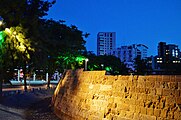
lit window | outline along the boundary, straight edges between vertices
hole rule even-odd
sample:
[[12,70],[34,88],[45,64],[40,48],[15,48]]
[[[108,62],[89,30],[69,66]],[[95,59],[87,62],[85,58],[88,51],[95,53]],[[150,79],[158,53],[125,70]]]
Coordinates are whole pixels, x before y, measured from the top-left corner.
[[172,50],[172,56],[175,56],[175,52],[176,51]]

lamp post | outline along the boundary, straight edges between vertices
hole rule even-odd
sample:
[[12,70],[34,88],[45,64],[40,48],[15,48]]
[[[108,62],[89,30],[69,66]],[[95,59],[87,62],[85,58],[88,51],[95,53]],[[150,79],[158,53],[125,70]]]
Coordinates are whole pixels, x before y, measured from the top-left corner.
[[85,71],[87,71],[87,63],[89,60],[87,57],[85,60]]
[[102,70],[104,69],[104,64],[101,64]]

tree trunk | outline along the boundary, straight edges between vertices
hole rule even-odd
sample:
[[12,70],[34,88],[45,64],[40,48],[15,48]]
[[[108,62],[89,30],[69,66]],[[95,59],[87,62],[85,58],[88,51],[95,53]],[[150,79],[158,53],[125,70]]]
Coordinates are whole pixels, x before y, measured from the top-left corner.
[[50,82],[51,76],[49,74],[48,79],[47,88],[50,88]]
[[26,76],[26,62],[25,62],[23,67],[23,71],[24,77],[23,75],[24,83],[24,90],[27,91],[27,87]]

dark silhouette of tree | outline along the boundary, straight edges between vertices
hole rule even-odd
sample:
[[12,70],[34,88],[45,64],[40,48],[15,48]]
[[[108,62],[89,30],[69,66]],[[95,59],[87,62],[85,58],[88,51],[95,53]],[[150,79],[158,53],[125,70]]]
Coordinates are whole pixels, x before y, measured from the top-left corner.
[[121,62],[119,58],[116,57],[111,55],[97,56],[92,52],[91,51],[88,51],[84,52],[84,55],[89,59],[88,64],[88,69],[91,70],[105,70],[109,73],[114,75],[119,74],[130,74],[128,73],[129,69],[130,68],[127,68],[125,64]]
[[[4,19],[7,28],[19,26],[21,25],[24,30],[26,29],[26,32],[23,33],[25,37],[26,40],[30,42],[31,40],[31,43],[37,51],[41,49],[38,48],[38,46],[41,42],[42,36],[39,35],[40,32],[42,32],[37,29],[39,27],[42,20],[43,16],[47,15],[47,12],[51,6],[55,3],[55,0],[48,1],[38,0],[1,0],[0,5],[0,14],[3,19]],[[24,52],[20,52],[11,50],[13,56],[15,54],[13,53],[18,53],[19,58],[23,58],[19,60],[18,61],[17,65],[18,64],[23,67],[24,76],[25,86],[25,90],[27,89],[26,84],[26,67],[29,63],[29,61],[30,61],[26,55],[27,55],[28,49],[27,45],[25,45],[25,50]],[[11,58],[14,59],[14,57]],[[8,43],[11,44],[13,43]]]
[[[25,66],[29,66],[30,71],[36,70],[38,68],[42,68],[45,72],[50,72],[50,76],[60,64],[55,63],[57,62],[59,54],[65,54],[66,52],[74,54],[75,53],[80,53],[80,54],[86,49],[85,46],[85,42],[84,38],[88,37],[89,33],[83,34],[83,32],[79,30],[77,26],[73,25],[69,26],[65,25],[63,20],[55,21],[51,19],[49,20],[43,19],[44,16],[46,16],[49,9],[55,2],[55,0],[45,0],[47,1],[41,0],[1,0],[0,5],[0,14],[3,19],[4,19],[7,28],[20,26],[25,30],[23,33],[25,41],[26,40],[29,42],[34,50],[34,52],[28,51],[26,48],[25,53],[19,53],[17,52],[19,51],[15,51],[12,49],[10,50],[11,56],[13,56],[14,53],[18,53],[17,55],[19,55],[22,61],[18,61],[14,58],[16,57],[12,57],[11,58],[13,62],[13,68],[18,67],[16,66],[23,67],[24,71],[24,72],[28,72]],[[26,53],[28,52],[30,57],[27,59]]]
[[138,58],[135,58],[134,64],[135,72],[134,70],[135,74],[142,75],[146,74],[147,67],[146,64],[147,63],[146,60]]

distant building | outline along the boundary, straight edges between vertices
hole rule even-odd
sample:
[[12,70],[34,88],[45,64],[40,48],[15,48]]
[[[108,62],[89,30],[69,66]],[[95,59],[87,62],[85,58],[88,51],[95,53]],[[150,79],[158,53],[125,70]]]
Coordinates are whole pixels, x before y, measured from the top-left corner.
[[160,42],[158,45],[158,58],[160,63],[180,63],[180,48],[179,50],[178,45],[172,44],[168,44],[167,46],[166,42]]
[[177,68],[181,63],[180,58],[181,60],[180,48],[179,50],[178,45],[172,44],[166,44],[166,42],[159,42],[158,45],[158,55],[154,56],[148,57],[147,61],[147,65],[150,70],[150,72],[151,70],[153,75],[153,73],[156,74],[170,74],[178,72]]
[[134,64],[135,58],[146,59],[147,59],[147,53],[148,47],[142,44],[131,44],[133,45],[126,46],[122,46],[116,49],[109,51],[108,55],[113,55],[119,58],[120,58],[121,62],[124,62],[127,66],[129,68],[133,70],[134,70]]
[[116,48],[116,33],[114,32],[99,32],[97,35],[97,53],[98,57],[100,55],[108,55],[111,50],[115,50]]

